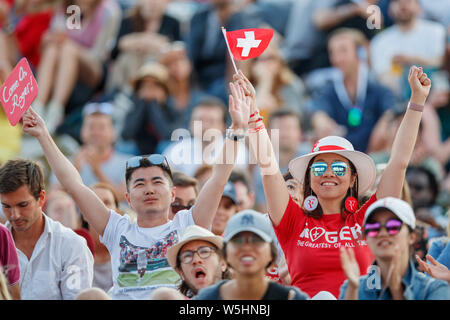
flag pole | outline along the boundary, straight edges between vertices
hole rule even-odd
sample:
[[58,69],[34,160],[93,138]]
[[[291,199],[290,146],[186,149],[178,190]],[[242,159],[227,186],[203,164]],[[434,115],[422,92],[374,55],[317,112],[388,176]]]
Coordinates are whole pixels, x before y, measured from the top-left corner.
[[225,41],[227,45],[228,51],[235,70],[236,74],[238,74],[238,72],[233,56],[227,40],[226,34],[226,30],[222,25],[221,29],[222,29],[223,36],[224,34]]

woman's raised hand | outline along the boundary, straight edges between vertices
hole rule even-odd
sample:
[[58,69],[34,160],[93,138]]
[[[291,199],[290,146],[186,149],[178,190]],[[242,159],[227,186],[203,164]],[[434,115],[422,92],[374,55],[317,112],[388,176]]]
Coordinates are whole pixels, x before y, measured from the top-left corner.
[[230,88],[231,94],[229,97],[229,111],[232,121],[231,129],[247,129],[250,116],[250,112],[251,98],[245,95],[244,90],[240,85],[230,82]]
[[233,75],[233,79],[234,83],[242,87],[244,91],[245,96],[250,97],[251,99],[250,110],[250,114],[254,114],[257,110],[256,99],[256,93],[255,89],[251,83],[243,73],[240,69],[238,73]]
[[422,67],[412,66],[409,71],[408,80],[411,90],[411,102],[421,105],[424,105],[427,98],[429,94],[431,86],[431,81],[423,71]]

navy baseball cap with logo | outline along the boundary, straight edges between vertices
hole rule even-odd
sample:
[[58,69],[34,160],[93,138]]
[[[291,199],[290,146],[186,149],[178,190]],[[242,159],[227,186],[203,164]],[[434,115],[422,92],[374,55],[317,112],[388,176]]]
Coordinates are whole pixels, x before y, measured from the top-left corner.
[[228,181],[224,188],[224,190],[222,194],[222,197],[226,197],[230,198],[233,202],[235,204],[237,204],[238,203],[237,198],[236,191],[233,183],[229,182]]
[[266,242],[273,242],[272,230],[272,226],[268,219],[265,218],[263,214],[258,212],[254,210],[244,210],[234,215],[229,219],[225,230],[224,237],[224,241],[226,242],[230,241],[233,237],[239,233],[246,231],[254,233],[262,238]]

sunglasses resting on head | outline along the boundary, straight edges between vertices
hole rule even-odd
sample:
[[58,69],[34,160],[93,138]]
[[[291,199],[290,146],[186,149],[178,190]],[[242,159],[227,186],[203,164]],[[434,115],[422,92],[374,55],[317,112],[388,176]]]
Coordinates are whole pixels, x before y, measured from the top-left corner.
[[135,156],[127,160],[126,165],[126,169],[134,168],[138,168],[142,166],[142,161],[147,161],[152,165],[158,166],[168,173],[171,178],[172,178],[172,173],[169,165],[167,160],[163,155],[159,154],[152,154],[150,155],[143,155]]

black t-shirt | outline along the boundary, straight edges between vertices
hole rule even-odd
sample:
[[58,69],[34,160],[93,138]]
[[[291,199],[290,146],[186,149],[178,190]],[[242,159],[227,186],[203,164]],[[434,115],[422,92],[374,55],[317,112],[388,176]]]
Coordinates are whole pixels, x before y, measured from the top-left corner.
[[[178,20],[168,15],[164,14],[162,18],[160,27],[158,31],[158,34],[165,36],[168,38],[170,42],[177,41],[181,41],[181,35],[180,24]],[[138,31],[134,28],[133,16],[127,16],[122,20],[117,39],[115,47],[112,51],[112,59],[116,59],[120,52],[118,46],[120,39],[124,36]]]
[[[261,300],[288,300],[289,292],[292,290],[296,293],[291,300],[305,300],[309,299],[308,295],[298,289],[298,288],[290,286],[284,286],[276,282],[270,281],[267,290],[265,294]],[[200,290],[198,294],[192,300],[223,300],[220,294],[220,287],[224,284],[230,280],[222,280],[216,284],[206,288]]]

